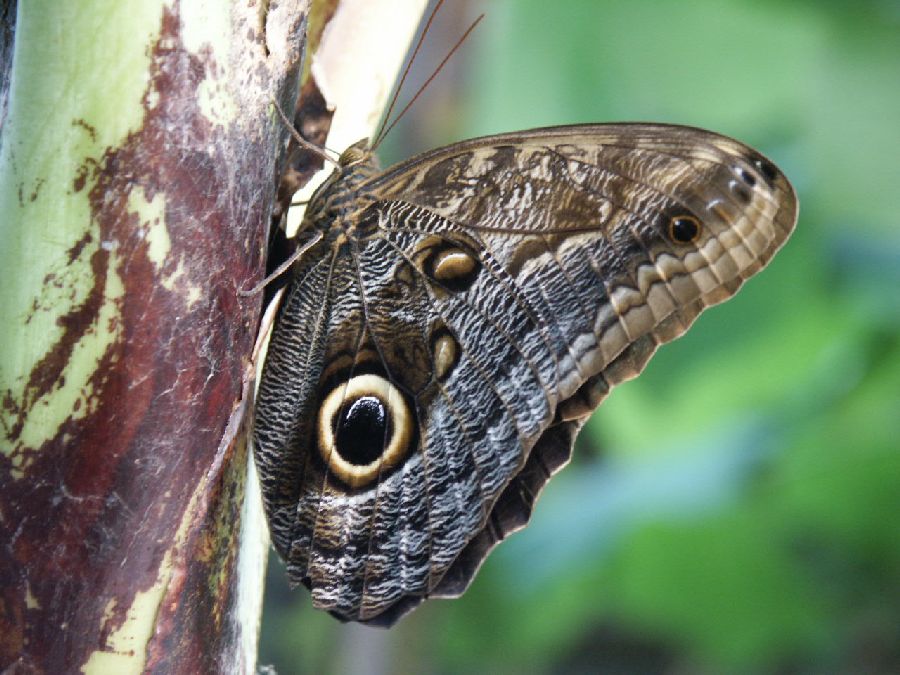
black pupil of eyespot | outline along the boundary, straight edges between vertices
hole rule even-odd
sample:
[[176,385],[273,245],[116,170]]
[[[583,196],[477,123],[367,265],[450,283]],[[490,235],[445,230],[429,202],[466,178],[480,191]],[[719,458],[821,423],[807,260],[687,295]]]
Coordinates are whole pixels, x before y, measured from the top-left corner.
[[339,453],[347,462],[359,466],[370,464],[381,456],[388,439],[388,420],[386,407],[380,399],[374,396],[362,396],[344,407],[336,426],[336,442]]
[[671,224],[671,232],[674,239],[679,242],[685,243],[693,241],[697,235],[699,230],[697,223],[693,219],[687,218],[674,218]]

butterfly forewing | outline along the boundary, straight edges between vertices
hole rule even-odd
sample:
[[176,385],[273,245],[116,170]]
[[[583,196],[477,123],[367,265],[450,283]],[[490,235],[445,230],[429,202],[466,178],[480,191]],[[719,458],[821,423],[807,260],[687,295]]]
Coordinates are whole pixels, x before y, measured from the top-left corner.
[[568,460],[576,432],[613,385],[638,374],[658,345],[679,336],[705,307],[727,299],[778,250],[793,229],[798,206],[790,183],[767,159],[736,141],[699,129],[659,125],[626,124],[561,127],[475,139],[426,153],[378,174],[370,161],[346,166],[312,200],[304,227],[323,232],[323,240],[298,263],[274,332],[260,388],[255,427],[256,451],[273,538],[293,580],[310,586],[315,603],[343,619],[389,624],[429,595],[457,595],[465,589],[487,552],[507,534],[525,524],[542,485]]

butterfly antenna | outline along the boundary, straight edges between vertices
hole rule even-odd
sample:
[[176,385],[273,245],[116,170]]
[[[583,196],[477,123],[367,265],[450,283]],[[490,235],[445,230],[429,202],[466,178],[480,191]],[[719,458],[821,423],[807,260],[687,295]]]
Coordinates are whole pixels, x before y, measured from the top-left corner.
[[301,136],[275,99],[271,100],[274,105],[283,122],[299,145],[319,156],[337,168],[341,168],[339,162],[328,154],[326,150],[309,141]]
[[[456,52],[478,24],[486,16],[482,14],[477,17],[444,58],[432,74],[418,90],[412,98],[391,123],[385,129],[384,125],[372,146],[373,151],[377,147],[411,107],[428,86],[440,72],[449,60]],[[427,25],[422,35],[423,39],[428,27]],[[416,49],[418,51],[421,41],[421,37]],[[429,19],[428,25],[431,23],[431,19]],[[437,5],[439,7],[442,2]]]
[[383,136],[385,126],[390,118],[398,99],[404,84],[414,62],[429,31],[435,17],[443,4],[444,0],[438,0],[427,21],[418,39],[411,56],[408,61],[395,91],[393,97],[376,136],[376,141],[373,147],[379,143]]

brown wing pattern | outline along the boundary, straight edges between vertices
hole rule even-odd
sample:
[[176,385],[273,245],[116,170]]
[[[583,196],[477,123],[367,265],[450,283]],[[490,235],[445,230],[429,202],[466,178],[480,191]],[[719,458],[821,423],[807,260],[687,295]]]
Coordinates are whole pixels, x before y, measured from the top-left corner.
[[427,596],[461,594],[491,547],[524,524],[543,485],[568,460],[576,432],[613,385],[638,374],[657,346],[681,334],[704,308],[728,298],[778,250],[793,229],[798,205],[788,181],[766,158],[734,140],[693,128],[635,124],[564,127],[475,139],[427,153],[372,177],[371,165],[345,168],[310,203],[307,227],[323,231],[323,241],[299,262],[272,339],[256,407],[255,446],[273,541],[287,562],[290,577],[311,587],[314,603],[341,618],[389,625]]

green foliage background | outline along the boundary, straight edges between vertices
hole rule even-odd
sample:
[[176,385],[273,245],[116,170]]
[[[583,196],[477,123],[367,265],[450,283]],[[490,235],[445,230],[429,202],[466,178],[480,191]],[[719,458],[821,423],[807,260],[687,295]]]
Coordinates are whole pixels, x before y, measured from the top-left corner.
[[[273,560],[263,629],[261,663],[273,663],[280,674],[338,672],[483,673],[765,673],[900,672],[900,88],[900,3],[750,0],[496,1],[447,4],[447,36],[433,38],[440,53],[462,32],[455,13],[488,12],[482,26],[391,139],[392,159],[473,135],[552,124],[620,120],[648,120],[693,124],[732,135],[759,148],[785,170],[800,194],[801,214],[796,234],[771,265],[732,301],[703,315],[686,337],[660,350],[641,377],[616,389],[581,436],[573,465],[550,483],[528,528],[495,550],[462,600],[427,603],[389,632],[344,625],[311,609],[304,590],[288,595],[280,562]],[[416,67],[427,75],[440,56]]]

